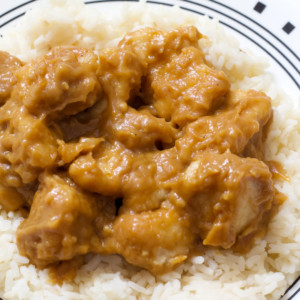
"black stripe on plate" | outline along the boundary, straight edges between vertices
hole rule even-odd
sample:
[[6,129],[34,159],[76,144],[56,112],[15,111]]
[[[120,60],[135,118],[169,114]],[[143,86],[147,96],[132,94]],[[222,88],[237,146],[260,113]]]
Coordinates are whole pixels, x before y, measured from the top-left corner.
[[155,4],[159,4],[171,7],[175,5],[174,4],[164,3],[156,1],[149,0],[145,1],[148,3]]
[[220,5],[221,6],[225,7],[232,11],[233,11],[251,21],[260,27],[267,32],[277,40],[292,53],[295,57],[296,58],[300,61],[300,57],[280,39],[274,34],[265,27],[259,23],[257,22],[253,19],[244,14],[233,8],[217,1],[213,0],[207,0],[209,1]]
[[300,276],[298,276],[298,278],[294,281],[292,285],[290,285],[290,287],[286,290],[285,294],[289,292],[295,285],[298,281],[299,280],[300,282]]
[[1,15],[0,14],[0,18],[1,18],[6,15],[18,9],[19,8],[23,7],[24,6],[33,2],[38,1],[36,0],[31,0],[27,2],[26,2],[11,9],[7,11]]
[[300,286],[293,294],[293,295],[288,298],[288,300],[292,300],[298,293],[299,291],[300,293]]
[[0,29],[1,28],[4,26],[17,19],[20,18],[20,17],[25,15],[25,12],[22,13],[12,18],[0,25]]
[[[276,47],[267,39],[256,31],[244,24],[240,21],[218,10],[202,4],[189,0],[182,0],[185,2],[197,5],[213,11],[230,19],[238,23],[246,28],[251,31],[262,39],[272,47],[284,57],[290,64],[295,70],[299,75],[300,73],[300,72],[298,68],[291,62],[289,58],[288,58]],[[298,86],[300,89],[299,85]]]
[[[237,32],[248,39],[255,44],[264,51],[278,63],[281,67],[289,76],[293,81],[300,90],[300,84],[280,62],[276,57],[275,57],[268,51],[257,42],[248,36],[244,33],[235,28],[228,24],[222,21],[219,22],[222,24],[228,27]],[[180,6],[180,8],[191,12],[199,14],[199,12],[185,7]],[[200,13],[200,15],[203,15],[203,13]]]
[[[94,0],[90,1],[86,1],[83,3],[88,4],[100,3],[109,2],[124,2],[124,0]],[[140,0],[126,0],[126,2],[137,2]]]

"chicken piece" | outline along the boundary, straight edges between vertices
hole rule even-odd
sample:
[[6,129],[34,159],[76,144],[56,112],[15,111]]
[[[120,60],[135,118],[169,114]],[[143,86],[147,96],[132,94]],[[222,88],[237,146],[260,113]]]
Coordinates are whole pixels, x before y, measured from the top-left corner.
[[123,197],[123,205],[120,210],[121,213],[126,212],[138,212],[155,209],[159,208],[162,202],[167,198],[169,186],[167,182],[177,176],[185,167],[178,158],[177,152],[172,149],[137,154],[126,149],[121,143],[115,143],[111,146],[108,142],[103,142],[98,146],[93,155],[89,153],[78,158],[70,165],[69,173],[73,180],[80,186],[88,191],[100,193],[106,196]]
[[112,196],[119,197],[123,195],[121,193],[123,177],[130,169],[133,159],[132,153],[118,142],[111,144],[107,143],[101,143],[97,148],[97,150],[94,154],[90,153],[83,155],[78,158],[70,165],[69,172],[71,177],[79,186],[88,191],[99,193],[106,196]]
[[162,202],[168,199],[169,192],[172,185],[170,182],[174,182],[178,176],[185,168],[184,164],[182,164],[173,148],[161,151],[150,152],[146,154],[135,155],[135,158],[132,162],[130,171],[124,177],[122,184],[123,205],[120,209],[119,213],[139,213],[145,211],[153,210],[157,209],[161,206]]
[[140,87],[141,83],[141,79],[144,73],[143,65],[135,54],[125,49],[103,49],[99,55],[100,63],[99,74],[98,72],[99,80],[108,99],[110,107],[109,108],[109,113],[116,115],[119,113],[124,113],[127,109],[127,102],[130,98],[131,94],[137,91]]
[[22,183],[27,184],[36,180],[41,171],[54,167],[57,156],[57,148],[56,135],[47,125],[43,118],[37,118],[30,114],[24,106],[20,106],[15,100],[11,99],[0,108],[0,176],[2,184],[13,187],[20,187]]
[[251,138],[256,134],[264,130],[264,126],[268,123],[272,115],[271,99],[263,93],[250,90],[249,92],[238,91],[232,92],[229,97],[227,108],[212,116],[205,116],[187,126],[184,136],[176,141],[175,145],[181,159],[185,161],[189,161],[193,160],[205,150],[215,152],[222,153],[228,150],[236,154],[241,154]]
[[[135,54],[143,65],[144,71],[142,83],[142,96],[144,104],[152,104],[153,100],[153,90],[152,83],[154,76],[158,87],[160,85],[159,81],[161,80],[169,86],[175,83],[169,84],[168,80],[172,78],[164,78],[165,72],[170,72],[179,71],[176,67],[171,70],[172,66],[172,61],[175,57],[179,56],[182,50],[188,47],[193,47],[197,53],[196,58],[197,61],[202,63],[204,62],[202,53],[196,49],[198,46],[198,40],[203,37],[193,25],[188,27],[183,27],[175,30],[167,31],[158,30],[153,28],[144,28],[133,32],[126,35],[121,41],[118,46],[122,49],[128,50]],[[155,114],[160,117],[166,117],[165,114],[170,115],[170,109],[177,105],[173,103],[171,107],[169,101],[165,107],[169,107],[164,111],[164,115],[160,110],[161,115]],[[160,93],[167,93],[170,88],[167,88]],[[186,62],[181,64],[187,67],[189,62]],[[159,99],[161,104],[166,99]],[[168,71],[166,66],[171,65],[171,67]],[[180,84],[178,80],[175,84]],[[160,73],[159,74],[155,77],[156,73]],[[161,105],[157,104],[158,108]]]
[[98,58],[92,51],[86,49],[71,47],[56,47],[47,54],[42,57],[35,60],[17,71],[16,76],[18,80],[16,95],[31,113],[37,116],[46,115],[50,118],[56,118],[76,114],[93,105],[101,95],[101,88],[96,73],[99,67]]
[[175,142],[177,130],[173,126],[162,118],[158,118],[154,116],[147,110],[140,110],[138,111],[128,106],[128,110],[122,115],[118,115],[118,117],[111,120],[107,129],[110,133],[110,135],[115,137],[115,139],[122,143],[129,149],[133,149],[147,151],[152,151],[157,149],[157,147],[168,147]]
[[112,236],[105,239],[104,253],[116,253],[120,254],[130,263],[147,269],[155,274],[168,272],[187,259],[190,249],[190,245],[193,241],[193,237],[188,228],[189,224],[189,219],[181,216],[173,207],[166,206],[154,211],[145,212],[138,214],[124,214],[117,218],[112,227]]
[[120,209],[118,213],[139,213],[145,211],[157,209],[160,207],[162,202],[167,199],[167,194],[166,190],[162,187],[160,183],[157,179],[158,171],[156,162],[153,160],[153,156],[151,154],[147,155],[142,155],[136,156],[132,163],[130,171],[124,177],[122,184],[122,188],[123,204]]
[[202,36],[194,26],[187,27],[183,27],[175,30],[165,31],[155,29],[149,27],[138,30],[128,34],[121,40],[118,46],[122,49],[126,49],[136,54],[140,61],[144,63],[147,67],[158,62],[166,59],[175,53],[179,53],[183,48],[192,46],[197,47],[198,41]]
[[55,262],[63,260],[69,260],[78,255],[85,254],[98,248],[100,244],[99,240],[95,232],[93,223],[97,217],[101,214],[96,197],[81,190],[69,179],[60,177],[57,175],[43,175],[40,186],[34,197],[29,216],[19,227],[17,231],[17,244],[21,255],[25,255],[37,266],[42,267]]
[[198,119],[202,116],[208,115],[221,105],[225,101],[225,96],[229,91],[230,86],[224,72],[215,70],[206,65],[201,51],[193,47],[183,49],[179,55],[174,56],[164,64],[160,64],[156,67],[152,68],[148,79],[153,90],[153,102],[157,115],[182,127],[189,123]]
[[141,85],[141,79],[143,75],[143,65],[137,57],[137,56],[125,49],[106,49],[100,53],[100,63],[99,80],[108,99],[109,107],[107,113],[109,121],[108,124],[104,124],[105,128],[103,134],[110,135],[130,149],[139,149],[144,148],[151,149],[155,149],[155,142],[166,144],[172,144],[175,138],[176,130],[163,119],[154,117],[148,110],[144,109],[136,110],[130,106],[131,96],[136,94]]
[[8,98],[9,98],[13,88],[17,81],[17,80],[14,74],[16,70],[20,68],[23,64],[19,59],[3,51],[0,51],[0,105],[4,104]]
[[265,215],[268,215],[274,202],[275,196],[275,191],[272,181],[272,176],[268,168],[264,163],[252,158],[241,158],[231,153],[217,154],[206,152],[188,167],[180,180],[177,189],[178,193],[187,204],[187,210],[193,221],[194,231],[198,233],[203,240],[204,245],[220,246],[224,248],[229,248],[233,246],[239,236],[249,236],[254,237],[253,233],[257,232],[262,226],[261,222]]

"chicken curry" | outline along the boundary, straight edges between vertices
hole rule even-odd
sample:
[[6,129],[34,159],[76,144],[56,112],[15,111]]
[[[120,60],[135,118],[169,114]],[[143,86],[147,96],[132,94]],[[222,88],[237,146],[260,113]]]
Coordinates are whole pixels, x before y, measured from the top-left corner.
[[248,251],[256,237],[264,231],[279,202],[270,171],[264,159],[264,142],[272,114],[271,100],[263,92],[232,90],[224,72],[216,70],[206,62],[197,42],[203,37],[194,26],[168,31],[146,28],[127,34],[115,48],[103,49],[97,54],[91,50],[70,46],[55,47],[48,53],[26,64],[5,52],[0,53],[0,161],[1,192],[0,203],[4,210],[22,210],[28,213],[17,231],[17,243],[20,253],[26,256],[38,267],[54,266],[64,261],[73,261],[87,253],[120,254],[131,264],[148,269],[155,274],[168,272],[207,246],[236,249],[242,251]]

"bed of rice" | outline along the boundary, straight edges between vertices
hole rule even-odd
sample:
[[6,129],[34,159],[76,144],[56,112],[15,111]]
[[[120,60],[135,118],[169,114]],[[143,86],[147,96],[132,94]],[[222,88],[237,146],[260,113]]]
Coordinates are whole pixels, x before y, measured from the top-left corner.
[[43,2],[40,7],[28,12],[17,27],[8,29],[0,40],[0,49],[5,50],[27,61],[48,50],[55,45],[68,44],[78,45],[97,50],[107,46],[115,45],[122,35],[145,24],[162,28],[172,28],[187,24],[195,24],[209,39],[203,39],[200,43],[208,61],[228,74],[234,88],[264,90],[273,99],[274,109],[274,121],[267,142],[267,158],[281,162],[292,181],[277,183],[276,187],[285,194],[288,198],[272,221],[266,238],[256,244],[249,254],[241,256],[228,251],[210,250],[203,256],[196,257],[181,266],[177,270],[160,277],[155,277],[148,272],[129,265],[119,256],[106,257],[90,255],[73,283],[66,283],[62,286],[51,285],[48,280],[47,270],[39,271],[28,263],[28,259],[19,255],[15,241],[15,232],[22,219],[17,213],[0,211],[0,297],[6,300],[13,299],[159,299],[278,299],[299,274],[300,270],[300,109],[300,99],[290,99],[278,91],[272,81],[272,76],[265,71],[267,65],[261,59],[240,50],[238,42],[227,35],[217,21],[204,17],[188,14],[176,8],[148,6],[144,3],[126,5],[113,13],[87,6],[76,0],[52,0]]

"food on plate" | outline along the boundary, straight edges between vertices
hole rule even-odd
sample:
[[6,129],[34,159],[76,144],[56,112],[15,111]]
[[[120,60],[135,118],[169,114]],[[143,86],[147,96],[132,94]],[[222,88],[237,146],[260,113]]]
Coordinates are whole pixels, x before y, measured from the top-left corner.
[[[226,249],[233,246],[250,250],[257,234],[266,229],[270,217],[279,205],[269,168],[263,161],[263,140],[272,115],[271,100],[264,93],[253,91],[232,91],[225,74],[207,65],[197,44],[202,35],[192,26],[163,32],[149,27],[127,34],[116,47],[102,50],[98,56],[89,50],[73,47],[56,47],[47,54],[11,71],[9,82],[15,83],[5,87],[8,75],[2,85],[8,96],[0,109],[1,123],[1,157],[2,165],[1,178],[3,194],[7,195],[0,200],[4,208],[26,208],[30,213],[17,230],[17,243],[20,253],[28,257],[36,266],[43,267],[72,259],[90,252],[104,254],[121,254],[128,262],[147,269],[156,274],[170,271],[190,257],[202,245],[218,246]],[[7,68],[12,70],[18,58],[13,58]],[[23,194],[26,189],[32,197]],[[2,56],[10,56],[2,52]]]
[[[29,13],[42,15],[42,31],[36,34],[34,27],[27,28],[27,35],[34,41],[26,53],[9,44],[9,32],[4,36],[0,54],[0,130],[1,221],[12,223],[9,228],[19,266],[5,270],[3,290],[8,298],[19,297],[12,280],[36,278],[34,287],[27,286],[27,296],[37,296],[46,287],[50,298],[57,294],[71,299],[102,294],[113,299],[121,296],[147,298],[152,294],[163,298],[164,293],[185,297],[199,294],[202,288],[216,297],[221,293],[233,299],[238,295],[251,296],[250,287],[264,288],[257,275],[267,282],[272,278],[278,283],[263,292],[265,297],[279,295],[284,289],[284,284],[295,277],[297,266],[287,272],[278,268],[284,265],[284,256],[277,256],[287,239],[290,245],[295,237],[275,230],[290,218],[297,218],[288,186],[294,178],[286,170],[282,155],[293,151],[293,146],[279,140],[282,130],[275,127],[285,128],[285,118],[279,119],[276,108],[277,95],[271,98],[264,92],[246,83],[264,79],[261,66],[248,61],[246,54],[238,50],[239,62],[235,65],[229,48],[223,47],[226,63],[223,68],[211,57],[219,55],[218,41],[214,47],[203,25],[211,26],[211,32],[224,41],[211,21],[204,19],[202,25],[190,24],[188,15],[183,23],[166,25],[138,6],[129,7],[127,12],[149,14],[153,19],[147,26],[123,25],[122,32],[109,33],[105,21],[101,32],[87,21],[89,17],[80,11],[92,12],[78,1],[73,8],[71,2],[61,3],[47,1],[41,7]],[[49,7],[56,11],[53,23],[44,20],[43,12]],[[76,17],[76,23],[64,22],[56,16],[61,13]],[[62,32],[58,40],[54,34],[61,27],[57,22],[78,33]],[[49,275],[62,285],[57,291],[48,281]],[[214,291],[204,284],[217,282],[221,285]],[[120,292],[113,289],[115,280],[122,286]],[[2,269],[15,258],[2,260]],[[227,291],[231,284],[236,284],[237,292]],[[176,280],[182,286],[174,290],[174,284]],[[245,287],[238,286],[238,280],[243,280]],[[194,280],[199,286],[195,291]],[[106,283],[104,291],[100,286]]]

